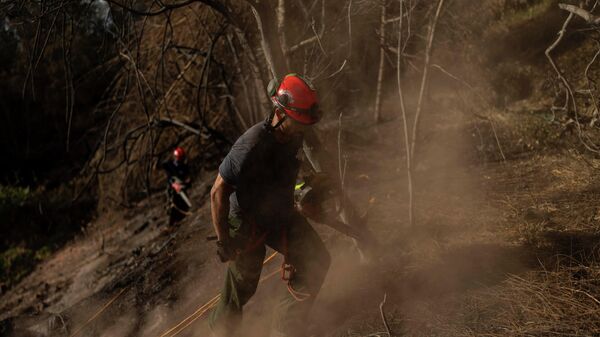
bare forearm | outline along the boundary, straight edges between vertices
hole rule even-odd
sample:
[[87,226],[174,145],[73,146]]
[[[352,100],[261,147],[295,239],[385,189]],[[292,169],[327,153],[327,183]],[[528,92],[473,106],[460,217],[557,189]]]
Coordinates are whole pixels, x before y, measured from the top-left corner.
[[228,218],[229,202],[226,198],[226,200],[217,196],[211,200],[211,206],[212,220],[214,228],[218,238],[218,240],[223,241],[227,240],[229,237],[228,229],[229,230]]
[[229,238],[229,225],[228,221],[229,207],[229,197],[233,190],[226,184],[220,176],[218,176],[212,189],[211,190],[211,213],[214,229],[219,241],[227,241]]

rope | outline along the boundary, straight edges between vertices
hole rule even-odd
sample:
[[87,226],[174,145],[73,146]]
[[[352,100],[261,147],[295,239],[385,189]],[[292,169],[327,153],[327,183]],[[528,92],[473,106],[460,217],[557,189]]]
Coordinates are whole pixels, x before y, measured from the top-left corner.
[[287,286],[287,288],[289,292],[296,301],[301,302],[305,301],[306,300],[311,297],[311,294],[298,291],[292,288],[291,281],[288,281]]
[[[177,335],[182,331],[201,317],[209,310],[213,308],[219,302],[221,295],[219,294],[214,297],[180,322],[175,326],[161,334],[160,337],[173,337]],[[259,284],[271,278],[279,273],[280,269],[272,272],[259,280]],[[275,252],[272,254],[263,261],[263,265],[264,265],[271,261],[277,254],[277,252]]]
[[[169,335],[167,334],[161,335],[161,337],[172,337],[176,336],[186,328],[193,323],[198,319],[205,313],[216,306],[220,299],[220,295],[218,295],[205,304],[206,308],[203,308],[203,310],[199,309],[195,312],[201,311],[194,318],[182,327],[176,331]],[[279,269],[270,273],[264,277],[259,280],[259,284],[271,278],[279,273],[281,269]],[[191,318],[192,314],[185,319]],[[182,322],[177,325],[180,325],[184,322]],[[172,328],[170,331],[175,329]]]
[[81,326],[72,333],[69,337],[73,337],[80,333],[83,329],[93,321],[99,316],[118,299],[128,288],[128,287],[121,289],[121,291],[110,300],[99,310],[91,317]]
[[261,283],[280,273],[281,269],[281,268],[270,273],[264,277],[259,280],[259,283]]
[[[92,322],[96,319],[115,302],[129,287],[126,287],[122,289],[110,300],[91,317],[81,326],[74,331],[69,337],[74,337],[77,335],[86,327]],[[159,251],[163,249],[161,247],[161,249]]]
[[[215,307],[221,297],[220,293],[207,302],[172,328],[164,332],[160,337],[173,337],[177,335],[205,314],[209,310]],[[72,333],[69,337],[74,337],[80,333],[87,326],[96,319],[116,301],[128,288],[128,287],[122,289],[100,309],[81,326]],[[305,301],[310,295],[293,290],[290,284],[288,284],[288,290],[297,301]],[[278,274],[283,270],[283,266],[278,269],[270,273],[259,280],[259,284],[269,279]],[[275,258],[278,252],[274,252],[262,262],[265,265]]]
[[178,334],[190,325],[199,318],[207,311],[212,308],[217,304],[220,299],[220,294],[219,294],[206,303],[174,327],[164,333],[159,337],[165,337],[167,336],[172,337]]
[[271,261],[277,254],[277,252],[275,252],[273,253],[263,261],[263,265],[264,265]]
[[[220,295],[217,295],[204,305],[199,308],[176,326],[161,335],[161,337],[165,337],[174,330],[175,330],[180,326],[197,314],[198,316],[192,319],[192,321],[187,324],[170,336],[174,336],[176,335],[196,320],[204,314],[205,312],[214,307],[220,298]],[[85,328],[91,323],[95,320],[115,302],[128,288],[126,287],[122,289],[101,308],[93,315],[82,325],[73,332],[69,337],[75,337]],[[264,260],[263,265],[269,262],[277,255],[276,251]],[[279,269],[276,272],[269,275],[261,280],[259,281],[261,282],[271,277],[275,274],[279,272]]]

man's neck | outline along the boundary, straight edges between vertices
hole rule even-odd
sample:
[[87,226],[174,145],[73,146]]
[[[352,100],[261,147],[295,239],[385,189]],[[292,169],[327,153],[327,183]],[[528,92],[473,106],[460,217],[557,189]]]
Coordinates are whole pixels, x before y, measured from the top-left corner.
[[277,142],[282,143],[288,143],[290,140],[291,142],[292,137],[285,133],[281,128],[281,126],[279,127],[273,131],[273,134]]
[[276,113],[271,123],[272,128],[273,126],[273,134],[277,142],[282,143],[286,143],[290,141],[292,137],[291,137],[287,134],[283,128],[283,125],[279,125],[279,126],[275,128],[279,123],[281,119],[280,118]]

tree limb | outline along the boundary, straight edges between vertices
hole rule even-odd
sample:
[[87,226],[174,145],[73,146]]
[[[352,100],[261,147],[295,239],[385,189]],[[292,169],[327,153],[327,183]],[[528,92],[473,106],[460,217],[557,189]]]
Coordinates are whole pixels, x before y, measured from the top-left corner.
[[423,103],[424,93],[428,83],[428,75],[431,55],[431,51],[435,33],[435,30],[440,13],[444,3],[444,0],[439,0],[435,15],[430,25],[427,44],[425,56],[425,62],[421,84],[417,106],[415,114],[415,119],[413,123],[412,137],[411,146],[411,156],[414,157],[416,145],[417,135],[418,128],[420,120],[420,114],[422,109]]
[[266,37],[261,17],[254,5],[250,4],[251,9],[255,18],[257,25],[261,38],[261,44],[265,58],[272,76],[272,78],[277,79],[279,78],[278,74],[275,67],[272,57],[271,50]]
[[588,11],[580,7],[573,5],[568,4],[560,3],[558,8],[565,10],[582,18],[587,22],[590,24],[600,24],[600,16],[597,16],[592,14]]
[[[397,55],[397,62],[396,66],[397,76],[397,82],[400,105],[403,123],[403,127],[406,161],[407,177],[408,187],[407,185],[409,200],[409,224],[412,226],[414,222],[413,212],[414,212],[413,188],[412,171],[412,167],[410,147],[409,133],[407,117],[406,105],[404,100],[404,96],[401,78],[401,51]],[[398,39],[398,50],[402,50],[402,40],[403,14],[404,2],[403,0],[399,0],[400,10],[400,16]]]
[[383,80],[385,64],[385,33],[386,11],[386,1],[382,0],[380,6],[381,13],[380,18],[379,39],[380,37],[379,64],[376,92],[374,112],[374,118],[376,123],[381,122],[381,103],[382,99],[381,95]]

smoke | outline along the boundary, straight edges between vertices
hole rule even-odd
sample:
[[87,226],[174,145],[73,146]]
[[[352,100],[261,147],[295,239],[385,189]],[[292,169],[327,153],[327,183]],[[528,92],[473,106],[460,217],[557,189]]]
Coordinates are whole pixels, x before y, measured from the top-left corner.
[[108,325],[100,334],[99,337],[123,337],[130,336],[134,332],[136,319],[134,313],[127,313],[123,315],[119,315],[115,317],[113,323]]

